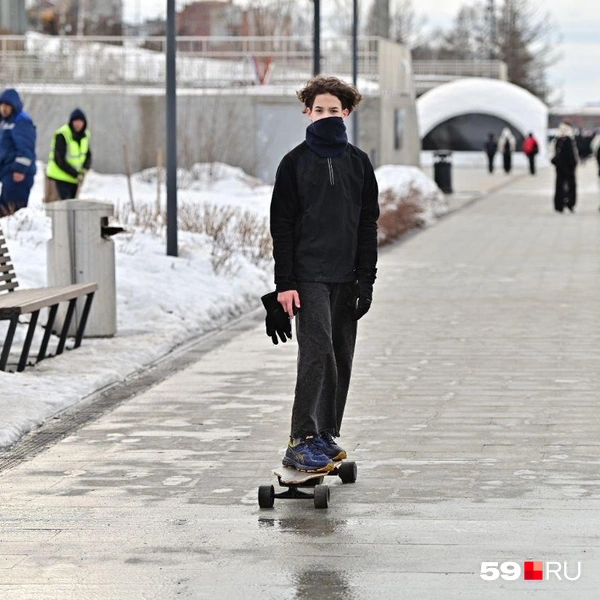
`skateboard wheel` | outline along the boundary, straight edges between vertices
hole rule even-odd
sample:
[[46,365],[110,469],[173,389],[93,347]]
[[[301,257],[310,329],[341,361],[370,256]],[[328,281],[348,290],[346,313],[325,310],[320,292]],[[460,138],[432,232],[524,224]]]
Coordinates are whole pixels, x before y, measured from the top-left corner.
[[314,505],[316,509],[323,509],[328,508],[329,504],[330,494],[330,490],[328,486],[323,484],[319,484],[314,486]]
[[343,484],[352,483],[356,482],[357,478],[357,464],[353,461],[349,461],[347,462],[343,462],[338,468],[338,474]]
[[272,508],[274,505],[275,494],[273,485],[260,485],[258,491],[258,503],[260,508]]

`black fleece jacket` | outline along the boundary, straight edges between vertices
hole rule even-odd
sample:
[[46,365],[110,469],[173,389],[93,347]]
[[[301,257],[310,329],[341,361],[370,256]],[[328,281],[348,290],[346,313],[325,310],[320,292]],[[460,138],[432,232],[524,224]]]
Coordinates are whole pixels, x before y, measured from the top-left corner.
[[275,265],[275,283],[278,292],[297,289],[297,282],[345,283],[358,280],[361,284],[372,285],[376,274],[377,252],[378,187],[371,163],[366,153],[349,144],[340,156],[329,158],[319,156],[303,142],[282,158],[277,172],[271,204],[270,219]]

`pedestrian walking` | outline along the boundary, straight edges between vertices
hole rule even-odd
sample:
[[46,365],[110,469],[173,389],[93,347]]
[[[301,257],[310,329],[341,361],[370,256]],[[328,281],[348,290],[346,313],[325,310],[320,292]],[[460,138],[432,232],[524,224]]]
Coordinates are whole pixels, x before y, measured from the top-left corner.
[[[595,133],[591,143],[591,150],[597,162],[598,170],[598,175],[600,178],[600,128],[595,130]],[[600,211],[600,205],[599,208]]]
[[512,154],[516,148],[516,139],[509,128],[505,127],[502,131],[498,143],[498,149],[502,152],[503,160],[503,166],[505,173],[509,174],[512,168]]
[[600,128],[595,130],[595,134],[592,140],[591,145],[591,151],[597,162],[598,168],[598,174],[600,178]]
[[[332,461],[346,458],[347,453],[335,442],[340,433],[350,381],[358,322],[370,309],[376,272],[377,252],[378,186],[371,163],[366,153],[348,142],[345,121],[361,100],[361,96],[355,88],[335,77],[320,76],[310,80],[297,94],[311,123],[307,128],[305,140],[284,156],[278,168],[271,203],[270,220],[275,266],[276,301],[279,312],[279,321],[272,320],[273,310],[267,312],[267,333],[295,316],[298,345],[297,375],[289,441],[283,461],[284,465],[304,471],[326,472],[335,468]],[[282,310],[286,313],[284,321],[280,319]],[[291,329],[281,339],[291,335]]]
[[535,158],[539,151],[539,147],[538,143],[533,134],[534,133],[529,133],[528,137],[524,140],[523,145],[523,151],[528,158],[529,164],[530,174],[534,175],[536,171],[535,168]]
[[583,166],[587,161],[592,155],[591,144],[593,136],[588,131],[584,130],[574,130],[574,138],[577,151],[578,153],[579,161]]
[[92,158],[90,143],[90,133],[87,127],[87,119],[84,112],[80,109],[75,109],[71,114],[68,123],[62,126],[54,132],[46,173],[46,185],[45,202],[51,202],[55,200],[63,200],[76,198],[81,187],[86,174],[91,166]]
[[488,162],[488,172],[491,174],[494,170],[494,159],[498,149],[498,145],[494,134],[490,133],[486,142],[484,146],[485,152],[487,156]]
[[0,195],[0,216],[10,215],[27,206],[36,171],[36,128],[31,117],[23,109],[23,103],[17,90],[11,88],[5,90],[0,96],[0,181],[2,185],[2,191]]
[[576,203],[576,169],[579,159],[575,140],[573,130],[569,124],[563,122],[559,125],[558,134],[552,145],[553,155],[551,162],[555,166],[556,174],[556,180],[554,200],[554,207],[557,212],[563,212],[565,206],[570,212],[574,212],[574,208]]

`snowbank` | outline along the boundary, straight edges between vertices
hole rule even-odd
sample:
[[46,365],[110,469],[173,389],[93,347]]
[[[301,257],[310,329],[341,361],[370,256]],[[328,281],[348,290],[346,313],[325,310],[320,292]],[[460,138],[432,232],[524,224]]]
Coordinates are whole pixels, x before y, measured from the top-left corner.
[[410,166],[384,165],[375,171],[379,187],[380,196],[385,196],[386,191],[391,191],[394,199],[393,203],[387,202],[381,202],[382,212],[395,210],[402,202],[410,202],[416,204],[420,210],[418,216],[420,221],[419,225],[431,225],[440,216],[448,212],[448,204],[443,194],[434,182],[419,168]]

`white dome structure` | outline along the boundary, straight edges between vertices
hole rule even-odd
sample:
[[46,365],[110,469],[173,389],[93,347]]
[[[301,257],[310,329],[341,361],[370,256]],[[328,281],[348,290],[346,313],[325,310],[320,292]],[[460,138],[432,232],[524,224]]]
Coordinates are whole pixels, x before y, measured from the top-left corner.
[[[438,149],[451,149],[457,154],[458,163],[470,162],[468,156],[483,161],[483,146],[489,133],[494,133],[497,139],[502,127],[509,126],[517,138],[519,151],[522,139],[532,132],[539,142],[539,158],[541,163],[547,163],[547,150],[548,108],[542,101],[526,90],[508,82],[483,78],[464,78],[439,86],[426,93],[417,100],[417,108],[420,136],[423,146],[423,163],[431,163],[431,151]],[[515,158],[521,157],[525,162],[525,157],[518,153]]]

